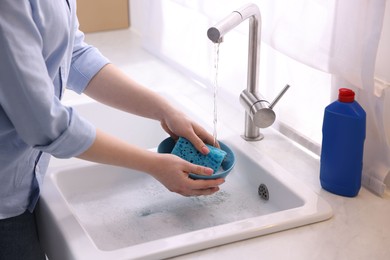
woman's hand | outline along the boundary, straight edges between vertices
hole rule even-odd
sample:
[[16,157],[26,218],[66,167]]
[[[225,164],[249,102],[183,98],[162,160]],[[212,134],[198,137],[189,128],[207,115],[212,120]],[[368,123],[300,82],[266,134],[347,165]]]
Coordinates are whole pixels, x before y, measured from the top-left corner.
[[155,160],[149,172],[156,179],[172,192],[180,194],[184,196],[188,196],[211,195],[219,190],[219,185],[224,184],[224,179],[208,180],[194,180],[189,177],[189,173],[192,173],[200,175],[210,175],[214,172],[212,169],[190,163],[172,154],[156,154]]
[[[174,111],[176,112],[171,113],[163,120],[161,122],[162,127],[172,138],[176,140],[180,137],[183,137],[190,141],[198,151],[199,151],[203,154],[208,154],[209,150],[205,144],[206,143],[214,146],[214,140],[213,136],[208,133],[203,127],[187,118],[184,114],[178,111]],[[219,148],[218,142],[216,145]]]

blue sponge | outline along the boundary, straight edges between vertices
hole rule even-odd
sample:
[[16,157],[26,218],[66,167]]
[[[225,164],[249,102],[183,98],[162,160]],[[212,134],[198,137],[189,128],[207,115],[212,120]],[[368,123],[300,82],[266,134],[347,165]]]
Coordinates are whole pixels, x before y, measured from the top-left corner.
[[209,154],[205,155],[196,150],[196,148],[192,145],[190,141],[182,137],[180,137],[173,149],[171,153],[176,155],[187,161],[191,162],[191,163],[203,166],[208,167],[214,170],[214,175],[218,171],[227,153],[224,151],[210,145],[207,145],[210,151]]

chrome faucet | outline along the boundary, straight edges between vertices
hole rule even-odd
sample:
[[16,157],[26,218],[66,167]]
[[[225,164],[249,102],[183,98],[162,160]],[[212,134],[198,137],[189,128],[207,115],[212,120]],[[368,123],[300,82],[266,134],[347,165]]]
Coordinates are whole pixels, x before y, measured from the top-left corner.
[[274,122],[276,117],[273,108],[290,86],[286,84],[286,86],[271,104],[261,96],[258,90],[258,77],[260,57],[259,49],[261,36],[261,17],[259,9],[255,4],[247,4],[238,9],[222,20],[213,27],[209,28],[207,32],[208,38],[215,43],[219,43],[223,41],[224,35],[245,20],[249,18],[249,34],[248,57],[247,89],[243,90],[240,96],[240,103],[245,107],[245,129],[242,137],[246,140],[251,141],[255,141],[263,139],[263,136],[260,132],[260,128],[265,128],[271,126]]

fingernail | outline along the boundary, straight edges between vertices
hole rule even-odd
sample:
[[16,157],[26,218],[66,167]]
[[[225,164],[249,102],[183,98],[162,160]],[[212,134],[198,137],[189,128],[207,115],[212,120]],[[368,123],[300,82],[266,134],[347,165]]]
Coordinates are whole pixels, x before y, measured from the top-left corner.
[[201,149],[202,153],[207,154],[209,153],[209,148],[207,146],[203,146]]
[[212,170],[214,169],[209,168],[205,168],[205,174],[212,175],[214,171]]

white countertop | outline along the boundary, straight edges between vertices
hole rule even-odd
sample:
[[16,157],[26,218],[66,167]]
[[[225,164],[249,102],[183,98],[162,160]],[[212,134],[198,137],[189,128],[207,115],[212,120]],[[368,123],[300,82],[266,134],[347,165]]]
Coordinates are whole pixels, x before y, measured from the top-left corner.
[[[319,158],[301,149],[272,129],[264,129],[265,140],[253,143],[256,148],[265,151],[274,160],[302,181],[310,188],[317,193],[329,203],[333,209],[334,215],[330,220],[281,232],[229,244],[173,258],[175,259],[272,259],[390,259],[390,195],[389,191],[381,198],[362,188],[356,198],[348,198],[337,196],[322,190],[319,181]],[[108,32],[88,34],[86,38],[89,43],[99,48],[108,58],[136,80],[147,86],[156,90],[172,93],[181,97],[191,97],[192,102],[196,102],[206,109],[210,109],[212,97],[205,97],[205,91],[200,90],[195,83],[188,79],[145,51],[140,46],[138,36],[129,30],[121,30]],[[221,120],[235,121],[230,126],[240,131],[239,127],[243,126],[243,112],[235,106],[229,106],[221,104],[220,112]],[[74,95],[67,93],[66,98],[79,98]]]

